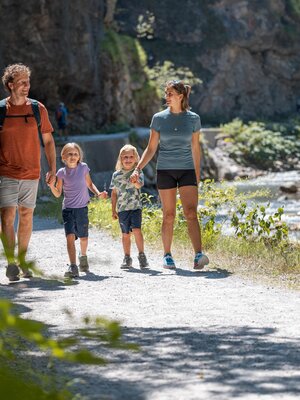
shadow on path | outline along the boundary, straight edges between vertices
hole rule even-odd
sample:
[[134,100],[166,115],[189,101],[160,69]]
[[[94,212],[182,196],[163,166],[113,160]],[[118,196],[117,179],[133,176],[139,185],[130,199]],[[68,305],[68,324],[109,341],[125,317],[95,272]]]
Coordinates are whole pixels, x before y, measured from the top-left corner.
[[223,279],[228,277],[233,274],[225,269],[220,269],[218,268],[214,270],[190,270],[186,269],[176,268],[175,273],[180,276],[191,277],[200,277],[208,279]]
[[[186,393],[185,398],[198,398],[223,399],[242,398],[246,393],[258,396],[267,395],[280,397],[288,394],[297,397],[300,393],[300,376],[299,369],[300,363],[299,340],[289,340],[273,336],[276,330],[268,327],[260,328],[245,326],[240,328],[216,326],[204,331],[194,330],[184,327],[166,329],[144,328],[124,328],[124,339],[141,345],[141,351],[137,353],[128,352],[118,350],[106,355],[112,362],[106,367],[88,367],[84,369],[71,366],[66,366],[65,372],[85,381],[85,385],[75,388],[82,394],[89,394],[89,399],[98,399],[100,395],[115,399],[126,400],[150,398],[152,393],[162,393],[166,389],[168,394],[173,393],[175,399],[177,388],[181,394]],[[90,392],[85,392],[85,387],[90,388],[94,389]],[[201,391],[210,396],[201,397]],[[103,348],[98,350],[103,356]],[[109,372],[106,379],[104,372]]]

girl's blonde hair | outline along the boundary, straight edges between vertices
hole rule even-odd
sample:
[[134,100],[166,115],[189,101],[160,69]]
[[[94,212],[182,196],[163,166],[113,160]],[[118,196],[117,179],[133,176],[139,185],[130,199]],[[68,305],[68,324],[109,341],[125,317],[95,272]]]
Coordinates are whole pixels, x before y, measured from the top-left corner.
[[116,164],[115,169],[117,170],[121,170],[123,167],[121,157],[123,152],[128,151],[133,151],[136,159],[135,166],[137,165],[140,159],[137,149],[133,145],[127,144],[120,149],[120,150],[118,158]]
[[64,161],[64,155],[71,149],[76,149],[78,151],[79,155],[79,159],[78,163],[83,161],[83,152],[81,148],[77,143],[71,142],[66,144],[61,151],[61,156],[63,163]]

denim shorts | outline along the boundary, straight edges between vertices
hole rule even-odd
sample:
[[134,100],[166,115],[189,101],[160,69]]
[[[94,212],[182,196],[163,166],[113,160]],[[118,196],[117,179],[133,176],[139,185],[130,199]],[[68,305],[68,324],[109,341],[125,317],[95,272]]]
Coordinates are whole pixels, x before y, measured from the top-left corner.
[[134,210],[128,210],[119,212],[118,215],[119,222],[121,229],[122,233],[126,233],[126,234],[130,233],[133,229],[139,229],[141,228],[142,218],[142,211],[141,209],[138,209]]
[[171,169],[167,170],[157,170],[157,189],[170,189],[185,186],[197,186],[196,174],[194,169],[182,170],[184,169]]
[[35,209],[38,188],[39,180],[21,180],[0,176],[0,208],[21,206],[26,208]]
[[82,208],[67,208],[62,210],[62,214],[65,232],[66,236],[70,234],[74,234],[76,238],[81,238],[88,237],[88,227],[89,223],[88,216],[88,207],[84,207]]

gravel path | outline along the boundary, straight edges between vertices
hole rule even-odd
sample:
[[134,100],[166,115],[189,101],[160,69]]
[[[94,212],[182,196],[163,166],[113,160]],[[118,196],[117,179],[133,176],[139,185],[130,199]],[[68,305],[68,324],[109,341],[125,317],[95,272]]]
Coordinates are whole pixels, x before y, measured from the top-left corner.
[[[223,270],[208,269],[197,273],[189,269],[190,262],[177,262],[177,271],[164,271],[161,267],[161,255],[154,254],[149,257],[150,269],[144,272],[136,268],[131,272],[121,271],[119,267],[122,256],[121,242],[112,239],[105,233],[91,229],[89,252],[91,273],[80,277],[77,285],[67,286],[57,280],[36,278],[8,285],[4,273],[4,261],[1,259],[0,296],[13,299],[19,305],[23,315],[52,325],[55,332],[65,332],[74,327],[83,315],[101,315],[120,320],[124,329],[125,339],[138,343],[141,347],[141,352],[108,351],[107,356],[112,362],[105,367],[77,366],[64,366],[64,374],[82,379],[74,388],[88,399],[148,400],[199,399],[217,400],[240,399],[295,399],[300,397],[300,293],[250,283],[228,273],[225,265]],[[29,258],[37,260],[38,267],[50,275],[62,275],[66,268],[67,259],[63,229],[55,222],[36,217]],[[74,313],[76,319],[71,322],[62,311],[66,307]],[[134,267],[138,265],[134,248]]]

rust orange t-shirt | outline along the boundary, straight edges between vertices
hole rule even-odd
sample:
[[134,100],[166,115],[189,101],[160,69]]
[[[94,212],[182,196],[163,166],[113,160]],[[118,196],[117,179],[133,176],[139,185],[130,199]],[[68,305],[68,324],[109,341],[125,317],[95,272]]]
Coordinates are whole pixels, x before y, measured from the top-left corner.
[[[5,118],[2,130],[0,130],[0,176],[3,176],[16,179],[29,179],[27,180],[39,179],[40,175],[40,143],[37,124],[36,120],[34,116],[27,117]],[[7,106],[6,115],[33,115],[32,106],[28,99],[24,105],[14,105],[7,100]],[[52,133],[53,129],[48,116],[48,113],[44,105],[38,102],[41,119],[41,130],[42,134],[48,133]]]

